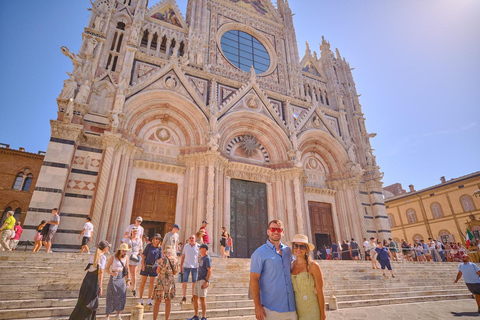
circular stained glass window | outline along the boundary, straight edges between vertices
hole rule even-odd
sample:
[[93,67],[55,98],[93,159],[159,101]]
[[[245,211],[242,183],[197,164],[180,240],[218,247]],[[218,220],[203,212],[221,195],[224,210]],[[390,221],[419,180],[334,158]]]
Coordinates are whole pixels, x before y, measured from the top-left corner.
[[254,37],[244,32],[237,30],[232,30],[223,34],[221,41],[221,47],[225,56],[233,65],[242,70],[249,73],[252,65],[257,73],[263,73],[270,67],[270,57],[265,47]]

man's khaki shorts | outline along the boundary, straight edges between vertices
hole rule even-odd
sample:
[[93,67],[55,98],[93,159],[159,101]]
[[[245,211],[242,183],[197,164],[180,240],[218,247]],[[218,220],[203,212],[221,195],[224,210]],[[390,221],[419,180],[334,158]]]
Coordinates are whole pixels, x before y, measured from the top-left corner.
[[203,280],[198,280],[195,285],[194,291],[193,294],[195,296],[197,296],[201,298],[205,298],[207,295],[208,286],[207,289],[204,289],[202,288],[203,284],[207,281]]

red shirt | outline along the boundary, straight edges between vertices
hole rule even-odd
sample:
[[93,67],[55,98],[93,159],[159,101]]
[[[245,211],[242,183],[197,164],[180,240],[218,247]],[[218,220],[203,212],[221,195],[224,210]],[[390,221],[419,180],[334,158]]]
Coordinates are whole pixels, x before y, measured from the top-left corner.
[[203,229],[205,233],[205,235],[203,237],[203,242],[207,244],[210,244],[210,240],[209,237],[208,232],[205,227],[202,226],[200,229],[201,230]]
[[14,238],[11,239],[13,240],[19,240],[21,235],[23,231],[23,229],[20,225],[16,225],[14,228],[15,234]]

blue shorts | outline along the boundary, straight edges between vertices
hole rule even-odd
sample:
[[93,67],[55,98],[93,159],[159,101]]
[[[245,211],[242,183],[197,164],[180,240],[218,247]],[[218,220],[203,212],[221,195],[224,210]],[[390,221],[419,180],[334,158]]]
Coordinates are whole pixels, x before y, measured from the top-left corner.
[[385,266],[388,270],[392,270],[391,264],[389,259],[385,260],[378,260],[381,266],[381,269],[384,270],[385,268]]
[[145,271],[143,270],[140,271],[140,275],[154,278],[158,276],[157,272],[156,274],[157,266],[158,265],[154,265],[153,270],[154,271],[148,272],[149,267],[145,266]]
[[192,283],[198,282],[197,281],[198,273],[197,268],[184,268],[183,273],[183,283],[187,283],[188,282],[189,274],[193,275],[192,276]]

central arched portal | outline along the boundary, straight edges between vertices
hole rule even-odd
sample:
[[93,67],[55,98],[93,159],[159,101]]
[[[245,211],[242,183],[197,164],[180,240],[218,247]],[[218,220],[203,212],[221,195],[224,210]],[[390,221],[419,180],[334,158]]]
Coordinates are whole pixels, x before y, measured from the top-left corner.
[[230,225],[231,231],[231,236],[233,240],[234,251],[230,257],[243,258],[249,258],[257,248],[264,244],[267,238],[266,230],[268,222],[267,201],[267,195],[266,184],[262,183],[233,179],[231,179],[231,198],[230,207],[231,221]]

